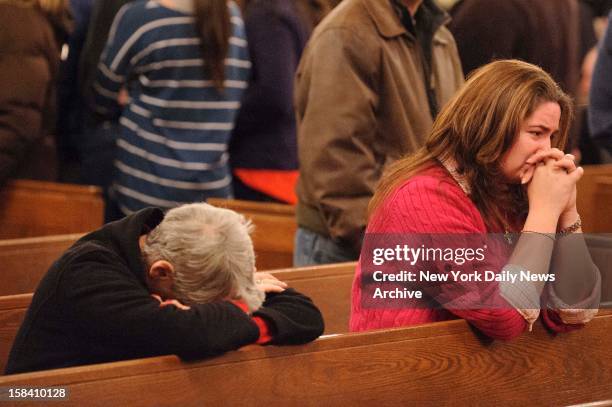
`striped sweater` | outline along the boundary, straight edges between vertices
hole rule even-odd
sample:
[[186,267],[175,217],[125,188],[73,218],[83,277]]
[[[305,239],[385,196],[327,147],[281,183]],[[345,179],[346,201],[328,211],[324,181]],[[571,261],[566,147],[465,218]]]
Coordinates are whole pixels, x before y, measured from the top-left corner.
[[[231,177],[228,164],[228,143],[243,92],[246,87],[251,68],[243,23],[239,9],[233,2],[229,3],[232,27],[229,49],[225,64],[225,88],[219,93],[210,79],[205,77],[199,37],[195,25],[195,19],[191,13],[167,8],[152,0],[140,0],[123,7],[115,18],[104,53],[101,58],[94,87],[97,113],[109,118],[120,116],[121,130],[117,142],[116,172],[114,186],[115,199],[120,209],[127,214],[147,206],[170,208],[184,203],[201,201],[209,197],[229,197],[231,193]],[[121,88],[129,89],[130,102],[122,107],[117,102]]]

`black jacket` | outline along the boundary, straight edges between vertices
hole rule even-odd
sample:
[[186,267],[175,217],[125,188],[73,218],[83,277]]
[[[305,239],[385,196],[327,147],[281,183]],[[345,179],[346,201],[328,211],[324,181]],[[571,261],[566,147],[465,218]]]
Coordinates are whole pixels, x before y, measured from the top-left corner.
[[[12,348],[6,370],[9,374],[175,353],[186,360],[216,355],[253,343],[258,339],[259,331],[252,318],[230,302],[218,302],[193,306],[188,311],[180,310],[173,306],[160,308],[158,301],[152,298],[145,283],[145,269],[138,244],[138,237],[157,226],[164,216],[160,209],[147,208],[119,221],[111,223],[83,237],[53,264],[39,285]],[[288,288],[282,293],[268,295],[262,308],[253,314],[266,320],[271,328],[274,344],[298,344],[313,340],[323,332],[323,323],[321,314],[308,298]]]

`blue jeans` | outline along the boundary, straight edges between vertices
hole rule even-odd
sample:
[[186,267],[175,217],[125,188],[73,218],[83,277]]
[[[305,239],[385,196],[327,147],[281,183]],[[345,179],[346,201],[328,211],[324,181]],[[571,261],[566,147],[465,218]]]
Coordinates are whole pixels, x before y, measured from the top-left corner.
[[306,266],[316,264],[326,264],[344,262],[357,260],[358,256],[352,248],[346,247],[334,241],[330,238],[300,227],[297,231],[295,237],[295,246],[293,260],[294,267]]

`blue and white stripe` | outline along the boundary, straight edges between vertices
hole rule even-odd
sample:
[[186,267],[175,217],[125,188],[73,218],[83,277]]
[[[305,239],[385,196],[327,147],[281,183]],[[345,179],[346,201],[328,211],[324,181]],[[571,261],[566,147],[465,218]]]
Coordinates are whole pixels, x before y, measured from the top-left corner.
[[[231,192],[231,178],[228,166],[228,143],[243,92],[247,87],[251,68],[243,22],[238,8],[233,2],[229,4],[232,28],[228,54],[225,60],[226,72],[225,88],[219,93],[210,78],[204,76],[204,65],[200,50],[201,40],[196,31],[193,16],[180,11],[168,9],[153,0],[139,0],[125,6],[117,16],[100,63],[94,90],[96,95],[96,111],[108,115],[121,109],[121,131],[117,143],[115,194],[117,203],[123,212],[128,214],[143,207],[152,205],[168,208],[184,203],[199,201],[211,196],[228,197]],[[117,97],[122,86],[129,89],[130,103],[123,107],[118,106]]]

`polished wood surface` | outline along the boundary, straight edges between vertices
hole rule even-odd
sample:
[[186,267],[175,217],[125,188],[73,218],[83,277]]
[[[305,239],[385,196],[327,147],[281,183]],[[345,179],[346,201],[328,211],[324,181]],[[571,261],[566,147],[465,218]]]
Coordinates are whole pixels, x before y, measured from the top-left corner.
[[67,234],[29,238],[0,240],[0,262],[6,271],[0,277],[0,296],[33,292],[37,286],[39,281],[53,263],[75,242],[80,238],[83,234]]
[[[248,347],[207,361],[184,363],[172,356],[55,370],[1,377],[0,386],[67,386],[70,391],[69,405],[191,406],[216,405],[318,406],[323,405],[565,405],[612,399],[612,356],[609,333],[612,329],[612,314],[606,313],[595,318],[585,329],[554,337],[537,323],[532,331],[511,342],[491,342],[477,335],[464,320],[455,320],[404,328],[322,338],[308,345],[289,347]],[[22,405],[38,405],[35,401]]]
[[612,234],[612,175],[608,176],[603,176],[595,178],[595,195],[593,204],[595,225],[592,230],[595,232]]
[[28,180],[15,180],[7,183],[0,191],[0,239],[8,239],[72,233],[84,233],[95,229],[103,225],[104,207],[101,189],[97,187]]
[[32,299],[32,293],[28,294],[23,294],[0,297],[0,374],[3,374],[13,342],[27,311]]
[[[585,173],[578,183],[577,188],[577,208],[581,216],[583,223],[583,229],[585,233],[589,233],[601,231],[598,225],[602,216],[605,216],[597,206],[596,194],[597,194],[598,183],[601,177],[607,177],[612,176],[612,164],[600,165],[584,166]],[[612,210],[612,201],[608,201],[607,212],[609,217]]]
[[295,216],[295,207],[291,205],[269,202],[252,201],[217,198],[208,198],[206,203],[219,207],[228,208],[240,213],[244,212],[248,213],[252,212],[257,213],[275,215],[283,215],[293,217]]

